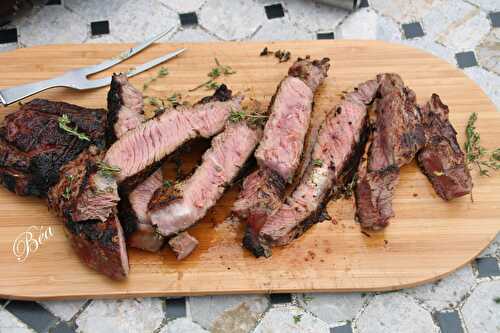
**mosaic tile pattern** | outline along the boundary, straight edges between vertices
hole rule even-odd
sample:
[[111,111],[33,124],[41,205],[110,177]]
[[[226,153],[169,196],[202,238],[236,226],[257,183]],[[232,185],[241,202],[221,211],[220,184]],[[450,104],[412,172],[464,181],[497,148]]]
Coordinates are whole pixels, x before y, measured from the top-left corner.
[[[33,45],[53,43],[84,43],[135,42],[163,31],[169,32],[163,41],[205,42],[223,40],[333,39],[338,38],[375,39],[407,44],[428,51],[460,68],[477,83],[500,109],[500,1],[488,0],[360,0],[360,9],[352,13],[308,0],[105,0],[49,0],[46,6],[38,5],[26,16],[0,27],[0,52]],[[53,332],[58,333],[81,332],[158,332],[162,333],[235,332],[326,332],[334,333],[397,332],[485,332],[498,332],[500,328],[500,234],[474,263],[437,282],[416,288],[388,293],[246,295],[176,298],[153,298],[125,300],[100,300],[25,302],[0,300],[0,332]]]

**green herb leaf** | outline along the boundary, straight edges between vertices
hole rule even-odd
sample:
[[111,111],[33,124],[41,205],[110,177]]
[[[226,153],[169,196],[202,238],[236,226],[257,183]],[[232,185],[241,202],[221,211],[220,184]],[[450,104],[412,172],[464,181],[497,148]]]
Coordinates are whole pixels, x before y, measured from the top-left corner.
[[220,87],[220,83],[213,81],[211,81],[205,85],[206,89],[209,90],[215,90],[219,88]]
[[217,89],[220,85],[221,84],[214,81],[222,75],[226,76],[234,74],[237,73],[229,66],[222,65],[217,58],[214,58],[214,59],[216,66],[211,69],[207,74],[207,75],[211,79],[207,81],[188,91],[194,91],[202,87],[204,87],[209,90],[212,89]]
[[168,188],[170,188],[172,186],[172,182],[169,180],[164,180],[163,185],[163,187]]
[[294,324],[296,324],[300,322],[303,315],[301,314],[297,314],[299,315],[295,315],[293,316]]
[[230,121],[234,123],[241,121],[245,119],[246,119],[246,115],[244,111],[243,110],[237,111],[233,110],[230,112],[229,119]]
[[99,171],[102,175],[108,177],[112,177],[119,173],[121,170],[119,167],[111,166],[108,164],[102,161],[98,161],[97,164]]
[[71,195],[71,187],[74,177],[73,175],[66,175],[66,178],[69,182],[68,186],[66,186],[62,195],[62,196],[66,201],[70,199]]
[[84,133],[82,133],[78,131],[78,126],[77,128],[76,124],[74,128],[70,127],[71,121],[68,116],[68,115],[64,114],[58,118],[59,129],[60,128],[68,133],[77,137],[81,140],[87,141],[91,141],[89,137]]
[[494,297],[494,302],[498,304],[500,304],[500,297],[496,297],[495,299]]
[[144,91],[149,87],[151,83],[156,81],[158,78],[162,78],[168,75],[169,73],[168,69],[164,67],[161,67],[157,73],[156,76],[154,76],[148,79],[143,85],[143,91]]
[[317,166],[322,167],[323,165],[323,161],[320,159],[314,159],[312,162],[313,166]]
[[491,152],[488,152],[486,148],[482,147],[480,141],[480,135],[475,126],[477,119],[477,115],[474,111],[469,118],[466,130],[466,141],[464,146],[466,155],[466,161],[470,169],[473,164],[479,169],[479,174],[482,176],[490,176],[489,170],[500,170],[500,148],[497,148]]

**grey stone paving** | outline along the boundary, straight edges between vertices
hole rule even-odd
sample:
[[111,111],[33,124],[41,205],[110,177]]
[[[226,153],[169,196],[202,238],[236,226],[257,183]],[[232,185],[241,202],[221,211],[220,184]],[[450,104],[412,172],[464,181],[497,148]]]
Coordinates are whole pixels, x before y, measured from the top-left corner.
[[[307,0],[105,0],[63,0],[61,5],[44,6],[38,5],[26,16],[4,26],[0,30],[17,28],[18,41],[0,41],[0,53],[20,47],[53,43],[105,43],[138,41],[163,31],[170,31],[162,41],[189,42],[204,42],[222,40],[267,40],[316,39],[318,34],[331,38],[376,39],[406,44],[430,52],[457,67],[457,52],[472,52],[478,64],[463,70],[500,109],[500,28],[493,28],[491,18],[500,15],[500,0],[368,0],[369,6],[352,13]],[[75,329],[81,333],[120,332],[189,333],[208,332],[355,332],[437,332],[452,327],[463,327],[466,333],[500,333],[500,276],[479,277],[476,269],[468,265],[438,282],[392,293],[300,294],[273,305],[267,296],[247,296],[189,297],[186,302],[159,298],[95,301],[39,302],[43,307],[28,307],[43,310],[46,322],[55,323],[51,330],[64,327],[68,333]],[[16,312],[0,305],[0,332],[35,332],[12,312],[21,317],[23,304],[16,303]],[[488,265],[500,258],[500,234],[480,256]],[[91,21],[109,21],[110,34],[92,36],[90,28]],[[268,19],[264,5],[282,5],[283,17]],[[197,15],[198,25],[182,26],[178,15],[192,12]],[[32,312],[25,322],[32,322],[34,317]]]

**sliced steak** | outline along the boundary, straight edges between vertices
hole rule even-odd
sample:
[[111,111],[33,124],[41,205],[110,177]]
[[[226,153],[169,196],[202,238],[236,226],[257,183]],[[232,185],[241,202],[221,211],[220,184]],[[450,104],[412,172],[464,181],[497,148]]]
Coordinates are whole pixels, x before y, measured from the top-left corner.
[[321,61],[298,60],[290,69],[287,77],[282,80],[272,101],[269,111],[270,115],[265,127],[263,139],[256,151],[255,156],[260,166],[269,168],[277,173],[286,181],[290,182],[300,162],[303,149],[305,136],[308,131],[313,102],[314,92],[326,77],[329,66],[329,59],[325,58]]
[[150,218],[148,214],[148,205],[154,194],[157,190],[163,186],[163,178],[161,169],[159,169],[133,190],[128,196],[128,200],[122,200],[130,207],[119,207],[124,210],[120,213],[121,219],[129,219],[125,222],[128,226],[132,223],[136,225],[136,230],[129,235],[127,239],[128,245],[148,251],[155,252],[161,249],[164,243],[164,237],[156,232],[151,224]]
[[392,207],[392,199],[395,187],[399,179],[399,169],[412,160],[425,143],[425,138],[420,110],[416,104],[416,98],[414,92],[405,86],[398,74],[380,74],[376,77],[380,84],[379,93],[380,97],[376,102],[376,107],[371,146],[368,152],[367,162],[360,164],[355,192],[356,204],[356,217],[362,227],[376,230],[385,227],[394,215]]
[[191,254],[193,250],[197,247],[199,243],[198,240],[186,232],[182,232],[169,240],[169,245],[176,255],[177,260],[182,260]]
[[[59,182],[50,189],[48,196],[49,208],[53,209],[58,215],[63,217],[65,229],[74,249],[83,262],[92,268],[114,279],[124,278],[128,273],[128,262],[123,231],[114,209],[118,197],[116,193],[116,184],[111,177],[103,175],[95,176],[99,171],[96,163],[105,155],[95,147],[91,146],[76,158],[65,165],[60,170],[61,176]],[[97,219],[83,220],[82,216],[89,213],[85,211],[80,211],[82,198],[88,191],[89,187],[98,186],[95,191],[105,191],[113,192],[113,201],[110,214],[102,220]],[[86,202],[86,208],[94,211],[89,215],[100,215],[98,211],[102,209],[103,204]],[[91,179],[109,178],[114,186],[111,191],[108,190],[108,182],[94,184]]]
[[[225,123],[232,111],[241,111],[241,98],[237,97],[225,101],[211,101],[205,103],[199,103],[191,107],[180,106],[146,122],[134,129],[127,132],[108,149],[105,160],[109,165],[120,168],[120,172],[117,178],[118,183],[122,183],[133,176],[141,175],[140,180],[134,183],[139,183],[152,173],[150,167],[155,171],[159,162],[188,140],[198,137],[209,138],[223,130]],[[223,84],[215,94],[219,95],[230,95],[230,92]]]
[[209,208],[213,207],[224,192],[226,187],[230,185],[251,155],[261,137],[262,131],[258,126],[250,126],[244,121],[235,122],[228,122],[224,131],[212,140],[211,148],[204,153],[201,164],[190,178],[167,188],[163,187],[158,194],[154,196],[150,206],[150,215],[152,224],[157,226],[158,232],[167,237],[175,235],[185,230],[194,224],[205,215]]
[[[59,169],[66,163],[74,158],[81,152],[92,144],[103,148],[105,144],[106,114],[105,109],[89,109],[66,103],[37,99],[25,104],[17,111],[5,117],[4,125],[0,130],[0,179],[7,188],[19,195],[31,195],[45,197],[50,187],[57,183],[59,179]],[[59,117],[67,115],[71,122],[70,127],[78,127],[78,132],[85,134],[90,141],[82,140],[59,127]]]
[[126,132],[137,127],[145,121],[145,117],[143,111],[144,106],[143,101],[143,94],[131,84],[128,81],[126,74],[113,74],[107,98],[108,110],[108,128],[110,129],[107,133],[107,141],[108,145],[112,144]]
[[95,270],[113,279],[123,279],[128,275],[129,269],[127,253],[122,228],[115,214],[113,214],[105,221],[92,220],[84,223],[74,222],[69,218],[65,218],[65,227],[67,235],[75,251],[84,263]]
[[367,105],[371,103],[375,97],[378,87],[378,81],[372,80],[359,85],[355,91],[348,93],[342,102],[329,112],[321,126],[312,151],[310,162],[304,175],[295,189],[276,213],[268,217],[259,234],[259,240],[265,250],[265,255],[270,255],[269,247],[286,245],[299,236],[313,224],[320,222],[329,217],[324,211],[326,204],[332,195],[343,187],[352,176],[363,152],[367,135]]
[[247,224],[243,244],[257,256],[264,255],[264,249],[259,245],[258,236],[259,231],[268,216],[273,214],[281,206],[285,191],[286,183],[291,182],[300,162],[303,151],[305,138],[308,131],[313,104],[314,93],[326,77],[330,66],[329,59],[325,58],[321,60],[299,59],[291,67],[286,78],[282,80],[271,102],[269,109],[270,115],[265,127],[263,138],[258,147],[255,154],[260,167],[244,181],[243,186],[238,198],[233,207],[234,214]]
[[471,192],[472,188],[472,181],[470,173],[465,162],[465,157],[457,141],[456,132],[448,118],[449,111],[448,107],[441,100],[437,94],[433,94],[428,102],[422,109],[423,122],[425,129],[426,139],[426,143],[423,149],[418,153],[417,158],[418,164],[422,171],[427,176],[438,195],[445,200],[451,200],[455,198],[463,196]]

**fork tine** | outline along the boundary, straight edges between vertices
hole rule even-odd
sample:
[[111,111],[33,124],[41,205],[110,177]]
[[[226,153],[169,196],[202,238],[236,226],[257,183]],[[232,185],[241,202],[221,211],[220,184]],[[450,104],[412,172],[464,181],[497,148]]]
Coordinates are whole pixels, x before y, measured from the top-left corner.
[[[172,52],[160,57],[154,59],[146,63],[140,65],[130,71],[127,72],[127,77],[131,77],[141,73],[162,63],[175,57],[185,51],[187,49],[183,48]],[[111,80],[111,76],[99,79],[93,80],[86,80],[85,84],[78,88],[80,89],[89,89],[102,87],[110,84]]]
[[144,41],[135,45],[135,46],[123,52],[111,59],[102,62],[98,64],[78,69],[78,71],[82,71],[85,75],[89,75],[94,74],[100,72],[117,64],[125,60],[138,53],[149,46],[156,41],[167,34],[170,30],[163,32]]

